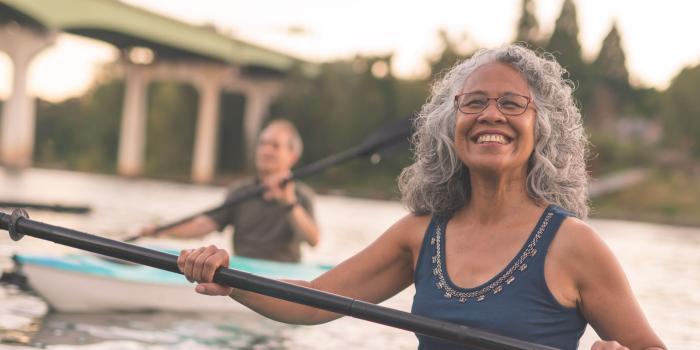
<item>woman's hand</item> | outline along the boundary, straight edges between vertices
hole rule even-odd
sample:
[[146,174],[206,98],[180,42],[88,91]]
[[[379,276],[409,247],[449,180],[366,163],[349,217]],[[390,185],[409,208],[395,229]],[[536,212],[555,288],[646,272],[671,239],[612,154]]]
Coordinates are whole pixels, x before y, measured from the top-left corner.
[[182,250],[177,261],[180,270],[190,282],[197,282],[198,284],[195,289],[197,293],[208,295],[228,295],[232,293],[233,288],[213,283],[213,276],[219,267],[229,267],[229,255],[227,251],[223,249],[219,249],[213,245],[196,249]]
[[597,341],[592,345],[591,350],[629,350],[629,348],[624,346],[620,344],[616,341],[604,341],[601,340]]

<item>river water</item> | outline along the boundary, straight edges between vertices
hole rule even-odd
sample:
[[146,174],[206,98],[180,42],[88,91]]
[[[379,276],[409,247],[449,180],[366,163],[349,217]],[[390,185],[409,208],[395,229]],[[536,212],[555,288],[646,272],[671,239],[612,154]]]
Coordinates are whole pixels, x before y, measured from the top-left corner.
[[[265,319],[252,313],[230,314],[192,314],[157,312],[85,314],[58,313],[51,311],[41,298],[8,285],[0,285],[0,349],[26,349],[30,348],[104,350],[109,349],[159,350],[164,349],[260,349],[415,349],[417,342],[412,334],[380,325],[346,317],[320,326],[289,326]],[[190,214],[194,211],[218,205],[224,194],[224,188],[190,185],[52,170],[32,169],[17,175],[0,170],[0,200],[16,200],[66,204],[87,204],[93,209],[88,215],[66,214],[32,211],[32,219],[83,231],[117,238],[125,236],[145,223],[165,222]],[[654,328],[671,349],[700,349],[700,229],[621,221],[589,220],[620,260],[641,305]],[[305,261],[335,264],[357,252],[407,212],[398,203],[331,196],[317,196],[316,214],[324,237],[318,248],[305,250]],[[5,271],[11,267],[10,256],[16,252],[57,254],[73,250],[29,237],[13,243],[5,233],[0,233],[0,267]],[[231,232],[209,235],[204,241],[158,241],[158,245],[167,245],[176,248],[194,247],[210,243],[228,245]],[[409,311],[413,289],[409,288],[382,305]],[[598,336],[589,328],[581,343],[581,349],[588,349]]]

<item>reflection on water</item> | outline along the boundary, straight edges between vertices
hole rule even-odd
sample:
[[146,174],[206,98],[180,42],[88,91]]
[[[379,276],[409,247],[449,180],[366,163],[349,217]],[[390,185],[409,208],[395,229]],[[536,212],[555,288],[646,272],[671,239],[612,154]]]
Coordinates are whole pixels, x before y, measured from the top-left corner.
[[[250,313],[234,314],[181,314],[160,312],[142,313],[80,314],[46,313],[46,306],[38,297],[5,285],[0,288],[0,349],[28,348],[101,350],[106,349],[321,349],[335,348],[356,349],[416,349],[416,339],[411,333],[346,317],[324,325],[306,327],[284,325]],[[62,214],[34,211],[30,213],[33,219],[97,234],[120,238],[146,222],[166,222],[205,208],[216,206],[223,197],[224,188],[187,185],[141,180],[132,180],[96,175],[34,169],[15,177],[0,171],[0,200],[17,200],[90,205],[93,210],[89,215]],[[619,258],[652,325],[671,349],[700,349],[700,277],[700,229],[694,229],[628,222],[591,220],[591,224],[597,229]],[[324,236],[320,245],[314,250],[305,249],[305,260],[326,263],[336,263],[358,251],[406,212],[398,203],[327,196],[318,196],[316,213]],[[12,265],[8,257],[15,251],[49,254],[59,254],[73,249],[30,238],[14,243],[3,232],[0,236],[0,267],[7,269]],[[409,311],[413,292],[410,287],[383,305]],[[157,244],[182,248],[202,245],[202,241],[161,241]],[[206,242],[228,246],[230,232],[208,236]],[[588,348],[597,336],[589,328],[580,348]]]

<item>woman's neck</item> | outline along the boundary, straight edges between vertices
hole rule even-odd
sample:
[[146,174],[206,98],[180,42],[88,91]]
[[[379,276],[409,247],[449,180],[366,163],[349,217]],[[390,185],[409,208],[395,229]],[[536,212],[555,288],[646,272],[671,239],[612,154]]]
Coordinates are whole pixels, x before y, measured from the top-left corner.
[[466,215],[480,223],[489,224],[502,221],[503,219],[538,207],[534,200],[527,195],[526,182],[526,173],[523,171],[515,174],[482,174],[475,172],[470,172],[470,181],[471,189],[468,203],[465,207],[464,215]]

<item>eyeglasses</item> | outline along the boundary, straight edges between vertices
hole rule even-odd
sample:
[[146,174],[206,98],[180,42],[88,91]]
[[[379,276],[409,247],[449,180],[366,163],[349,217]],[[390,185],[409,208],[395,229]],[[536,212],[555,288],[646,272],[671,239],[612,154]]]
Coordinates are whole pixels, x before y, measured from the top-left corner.
[[504,115],[513,116],[517,116],[523,114],[527,109],[532,99],[529,97],[516,94],[508,94],[498,97],[489,97],[482,93],[464,93],[455,96],[454,99],[455,107],[461,112],[465,114],[476,114],[485,110],[488,106],[490,100],[495,100],[497,109]]

